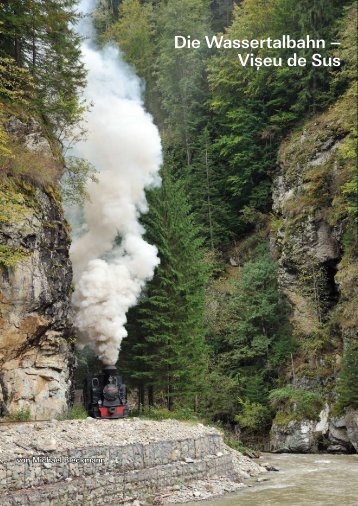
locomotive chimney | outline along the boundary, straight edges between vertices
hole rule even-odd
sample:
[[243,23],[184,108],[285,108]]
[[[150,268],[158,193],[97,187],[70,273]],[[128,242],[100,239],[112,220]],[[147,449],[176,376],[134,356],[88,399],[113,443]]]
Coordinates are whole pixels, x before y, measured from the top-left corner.
[[110,376],[114,376],[118,374],[117,371],[116,366],[114,365],[105,365],[102,370],[106,381],[107,381]]

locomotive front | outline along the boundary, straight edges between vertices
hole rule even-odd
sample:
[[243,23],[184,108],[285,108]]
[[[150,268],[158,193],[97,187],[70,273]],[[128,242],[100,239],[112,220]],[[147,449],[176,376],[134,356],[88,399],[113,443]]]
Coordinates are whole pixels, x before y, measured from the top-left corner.
[[126,385],[122,382],[122,378],[118,373],[114,365],[108,365],[103,367],[102,372],[96,375],[87,376],[84,386],[83,399],[85,408],[90,416],[96,418],[113,419],[122,418],[128,416],[127,393]]

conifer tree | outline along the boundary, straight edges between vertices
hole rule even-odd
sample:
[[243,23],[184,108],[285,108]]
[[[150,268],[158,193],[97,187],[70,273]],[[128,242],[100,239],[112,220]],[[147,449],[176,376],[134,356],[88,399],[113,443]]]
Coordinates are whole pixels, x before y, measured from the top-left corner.
[[29,70],[33,77],[36,88],[34,95],[34,100],[48,124],[61,140],[66,133],[66,129],[77,123],[83,110],[78,96],[79,90],[85,85],[85,72],[80,59],[80,37],[76,32],[74,27],[79,17],[76,9],[78,0],[48,0],[44,2],[40,0],[16,0],[3,2],[0,7],[1,22],[0,56],[13,58],[18,66]]
[[204,257],[203,242],[195,225],[181,182],[175,181],[167,171],[161,188],[151,191],[149,195],[150,213],[145,219],[148,240],[158,246],[160,261],[153,280],[148,283],[147,292],[139,306],[132,312],[129,338],[123,342],[123,353],[119,360],[126,368],[126,360],[130,360],[130,375],[137,384],[142,382],[154,389],[157,395],[160,391],[165,398],[168,409],[172,409],[175,404],[186,403],[193,406],[195,398],[202,390],[205,382],[204,378],[207,362],[207,348],[205,344],[202,324],[203,320],[204,292],[208,274],[208,270]]
[[199,49],[174,49],[174,36],[179,35],[186,36],[190,34],[192,38],[203,40],[204,36],[210,33],[210,17],[209,2],[205,0],[184,0],[179,3],[174,0],[168,0],[168,2],[160,2],[157,12],[158,54],[156,62],[156,86],[160,95],[162,108],[165,114],[165,127],[163,131],[163,137],[166,145],[170,145],[170,149],[178,151],[179,166],[183,167],[192,163],[194,146],[199,131],[203,126],[203,113],[205,109],[206,92],[205,77],[205,59],[207,51],[203,43]]
[[182,172],[182,178],[185,184],[186,191],[189,196],[192,208],[195,214],[196,221],[200,224],[206,245],[213,251],[220,247],[224,247],[231,239],[230,232],[233,228],[232,219],[232,198],[226,178],[226,169],[221,162],[214,149],[212,137],[215,135],[209,131],[210,121],[207,126],[203,131],[197,135],[197,139],[193,147],[193,156],[192,163]]
[[20,105],[27,106],[34,91],[34,87],[32,78],[28,71],[17,66],[15,60],[11,58],[6,58],[0,57],[0,158],[1,162],[6,159],[13,158],[12,147],[9,137],[3,125],[5,118],[3,102]]
[[[233,195],[237,197],[239,207],[248,206],[266,212],[270,206],[270,175],[274,169],[277,149],[280,141],[290,128],[305,115],[321,110],[329,104],[333,97],[330,87],[330,70],[326,67],[313,67],[310,62],[314,49],[298,50],[299,55],[307,58],[307,67],[263,67],[258,71],[253,67],[243,67],[237,57],[237,50],[227,50],[219,52],[209,63],[209,80],[212,92],[211,104],[217,114],[220,131],[216,144],[222,158],[227,161],[228,171],[227,175]],[[308,33],[311,38],[324,39],[327,47],[319,51],[323,56],[327,56],[331,41],[335,34],[335,19],[342,9],[342,2],[335,0],[297,3],[293,0],[245,0],[234,8],[233,22],[226,32],[227,37],[231,39],[248,39],[279,38],[288,33],[294,39],[305,38]],[[254,51],[255,56],[280,56],[284,59],[293,54],[291,49],[274,49],[260,48]],[[241,50],[245,54],[251,51]]]
[[108,28],[101,38],[105,41],[112,41],[117,43],[123,52],[123,56],[125,60],[134,65],[139,76],[144,78],[147,82],[152,79],[154,54],[154,42],[153,38],[154,32],[153,8],[151,3],[142,3],[138,0],[123,0],[120,5],[118,13],[119,19]]

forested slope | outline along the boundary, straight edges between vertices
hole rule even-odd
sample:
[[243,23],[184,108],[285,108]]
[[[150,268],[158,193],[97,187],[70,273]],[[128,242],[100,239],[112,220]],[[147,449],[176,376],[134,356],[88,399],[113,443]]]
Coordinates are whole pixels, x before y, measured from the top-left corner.
[[[161,263],[137,307],[128,316],[128,338],[124,340],[118,365],[132,388],[139,390],[139,404],[195,413],[240,430],[243,441],[254,443],[267,437],[272,425],[285,428],[292,421],[312,420],[312,431],[327,401],[332,419],[358,407],[356,370],[358,357],[354,305],[356,272],[356,180],[354,173],[356,162],[355,4],[348,0],[268,0],[183,0],[179,1],[99,0],[94,15],[98,44],[118,44],[125,58],[143,79],[145,104],[160,128],[164,151],[161,188],[148,191],[149,212],[143,219],[149,241],[158,247]],[[1,80],[3,126],[0,132],[2,170],[7,178],[29,179],[42,187],[57,185],[64,165],[62,143],[77,124],[83,110],[80,95],[85,76],[79,60],[78,40],[70,25],[75,21],[74,2],[43,2],[19,0],[2,6]],[[230,39],[279,38],[285,33],[296,39],[308,35],[328,41],[320,53],[327,58],[340,57],[342,66],[253,68],[241,66],[235,49],[174,49],[175,34],[199,39],[219,33]],[[61,165],[52,173],[37,161],[23,160],[24,151],[11,142],[5,120],[16,110],[40,121]],[[82,160],[65,161],[70,186],[65,188],[68,198],[82,199],[85,179],[92,171]],[[288,57],[290,49],[275,49],[268,55]],[[301,49],[299,55],[310,60],[314,49]],[[255,50],[255,56],[268,56],[267,48]],[[81,355],[82,363],[94,359]],[[333,50],[330,41],[341,41]],[[342,447],[352,450],[349,440]]]
[[[114,40],[145,80],[147,104],[161,128],[165,152],[164,187],[152,193],[149,217],[144,219],[150,240],[159,246],[162,263],[141,304],[130,314],[129,337],[123,347],[120,364],[141,392],[141,402],[160,403],[164,397],[169,408],[189,406],[214,419],[239,424],[247,438],[269,430],[273,417],[286,424],[291,419],[317,418],[327,398],[337,412],[357,403],[354,381],[347,371],[358,358],[352,331],[354,325],[353,300],[355,241],[353,168],[355,164],[354,141],[355,130],[354,41],[355,9],[347,2],[324,1],[299,3],[288,0],[257,1],[247,0],[236,5],[230,18],[222,17],[225,2],[192,1],[155,3],[124,0],[112,10],[106,1],[100,2],[96,14],[99,44]],[[285,33],[297,38],[307,33],[316,38],[341,41],[340,49],[320,51],[328,58],[339,55],[343,67],[269,68],[242,68],[235,51],[208,49],[203,43],[199,49],[174,49],[174,35],[181,34],[200,39],[217,31],[232,39],[278,37]],[[188,226],[204,240],[203,245],[189,238]],[[315,50],[305,49],[299,54],[309,59]],[[254,55],[267,56],[267,50],[260,49]],[[280,50],[276,53],[286,57],[290,50]],[[174,237],[168,231],[168,225],[174,229]],[[195,284],[191,271],[198,273]],[[163,229],[157,224],[168,223]]]

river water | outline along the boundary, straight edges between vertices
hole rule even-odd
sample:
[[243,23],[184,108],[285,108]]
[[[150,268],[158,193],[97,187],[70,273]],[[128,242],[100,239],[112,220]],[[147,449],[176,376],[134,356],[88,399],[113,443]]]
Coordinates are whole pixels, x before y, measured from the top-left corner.
[[341,455],[311,454],[307,455],[291,454],[264,454],[264,459],[260,459],[260,462],[268,462],[281,470],[277,472],[270,472],[260,475],[269,480],[259,483],[255,480],[244,482],[252,486],[241,490],[237,494],[209,501],[202,501],[188,504],[185,506],[280,506],[358,506],[358,455]]

